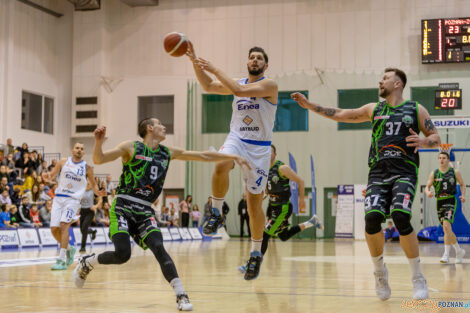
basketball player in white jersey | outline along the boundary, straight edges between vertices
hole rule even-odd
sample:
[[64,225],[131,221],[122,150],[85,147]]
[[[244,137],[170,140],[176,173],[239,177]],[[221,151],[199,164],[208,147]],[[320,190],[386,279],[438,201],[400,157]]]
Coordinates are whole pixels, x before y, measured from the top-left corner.
[[72,157],[65,158],[61,159],[49,174],[49,179],[52,180],[60,173],[58,181],[58,186],[55,192],[56,195],[53,200],[53,204],[51,212],[51,220],[50,225],[52,234],[60,245],[60,252],[59,257],[51,269],[54,270],[64,270],[73,263],[76,248],[68,245],[69,239],[69,227],[74,221],[80,207],[80,200],[86,189],[88,179],[93,190],[96,195],[102,196],[106,195],[106,191],[100,191],[95,181],[92,167],[88,166],[83,159],[84,147],[83,143],[76,143],[72,150]]
[[[268,67],[268,56],[262,48],[254,47],[249,50],[247,63],[248,77],[239,79],[233,79],[204,59],[196,57],[191,43],[187,53],[193,64],[194,70],[198,80],[206,92],[224,95],[234,95],[232,107],[232,117],[230,125],[230,132],[219,152],[242,156],[250,162],[252,170],[243,174],[248,193],[247,202],[252,238],[252,248],[245,275],[246,280],[254,279],[258,276],[263,256],[261,250],[265,220],[265,216],[262,209],[263,191],[265,190],[270,166],[271,142],[277,105],[278,89],[276,82],[265,77],[264,73]],[[225,219],[222,213],[222,206],[229,187],[229,172],[235,166],[232,160],[217,162],[212,179],[212,216],[203,231],[207,235],[214,235],[223,224]],[[215,75],[215,80],[208,73]]]

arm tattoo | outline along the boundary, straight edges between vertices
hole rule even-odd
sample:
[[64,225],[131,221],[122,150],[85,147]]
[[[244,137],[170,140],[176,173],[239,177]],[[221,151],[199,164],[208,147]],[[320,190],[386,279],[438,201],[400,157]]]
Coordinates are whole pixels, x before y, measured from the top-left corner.
[[432,140],[428,140],[428,143],[427,143],[429,147],[433,147],[438,145],[438,141]]
[[323,114],[329,117],[334,116],[336,113],[336,109],[332,108],[324,108],[320,106],[317,106],[315,109],[316,112],[319,113]]
[[435,129],[435,127],[433,123],[430,118],[427,118],[425,121],[425,127],[430,131],[434,131]]

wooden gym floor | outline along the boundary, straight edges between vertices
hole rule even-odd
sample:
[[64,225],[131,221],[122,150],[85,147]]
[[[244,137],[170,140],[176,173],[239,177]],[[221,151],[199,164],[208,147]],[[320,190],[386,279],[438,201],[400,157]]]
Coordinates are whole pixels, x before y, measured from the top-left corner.
[[[241,312],[245,313],[272,312],[304,313],[309,312],[335,313],[346,312],[469,312],[470,309],[427,309],[403,305],[412,298],[412,287],[409,267],[398,243],[386,243],[385,258],[389,271],[389,280],[392,290],[392,298],[384,303],[375,296],[373,269],[365,242],[349,240],[292,241],[288,242],[271,241],[259,278],[248,283],[236,269],[247,257],[250,246],[249,241],[230,240],[209,242],[174,242],[165,244],[177,267],[180,276],[196,312]],[[177,312],[174,293],[164,278],[156,261],[150,251],[143,252],[139,247],[133,246],[133,256],[129,262],[120,266],[98,266],[89,276],[84,289],[76,289],[71,280],[71,275],[75,264],[65,271],[55,272],[49,270],[57,251],[53,249],[0,252],[0,312]],[[421,259],[430,290],[430,297],[432,301],[451,300],[468,302],[470,298],[470,247],[466,246],[467,256],[463,264],[438,264],[444,246],[431,243],[420,244]],[[104,251],[105,246],[94,247],[94,252]],[[456,256],[452,250],[451,257]]]

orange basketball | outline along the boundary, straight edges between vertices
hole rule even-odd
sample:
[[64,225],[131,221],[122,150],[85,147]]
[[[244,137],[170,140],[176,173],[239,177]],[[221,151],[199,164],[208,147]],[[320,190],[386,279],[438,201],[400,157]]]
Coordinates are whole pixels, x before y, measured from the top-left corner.
[[183,34],[178,32],[173,32],[168,34],[167,34],[164,39],[164,47],[167,53],[171,55],[171,56],[178,57],[183,55],[186,53],[188,46],[188,41],[187,37]]

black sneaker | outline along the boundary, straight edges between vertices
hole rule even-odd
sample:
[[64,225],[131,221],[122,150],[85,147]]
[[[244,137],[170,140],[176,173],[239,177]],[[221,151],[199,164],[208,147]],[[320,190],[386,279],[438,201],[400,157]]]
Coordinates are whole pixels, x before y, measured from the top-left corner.
[[92,241],[96,239],[97,231],[98,230],[92,230],[91,233],[91,239]]
[[204,226],[203,229],[203,233],[208,236],[213,236],[217,234],[217,230],[224,225],[225,219],[225,217],[220,215],[220,213],[218,209],[214,208],[212,208],[212,212],[211,216],[208,221]]
[[252,280],[257,278],[259,274],[260,270],[261,262],[262,264],[263,257],[262,253],[258,251],[254,251],[250,253],[250,258],[246,266],[246,271],[244,277],[245,280]]
[[193,309],[193,307],[189,300],[188,296],[185,294],[179,294],[181,295],[177,295],[176,300],[178,310],[183,311],[192,311]]

